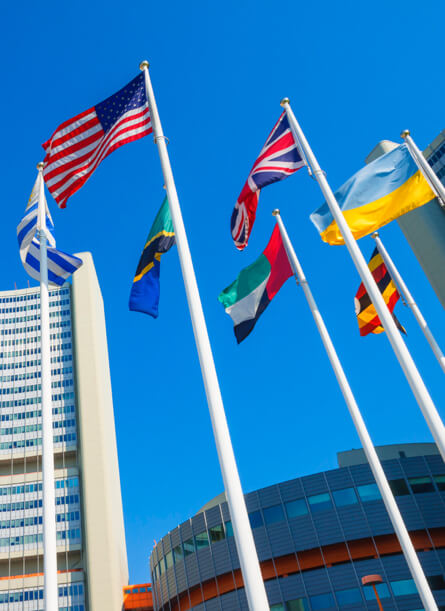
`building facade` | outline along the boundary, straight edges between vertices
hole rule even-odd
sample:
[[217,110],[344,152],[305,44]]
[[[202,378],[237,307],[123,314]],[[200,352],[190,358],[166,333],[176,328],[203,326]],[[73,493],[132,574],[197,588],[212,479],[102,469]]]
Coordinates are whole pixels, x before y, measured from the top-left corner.
[[[420,611],[423,607],[368,464],[361,450],[339,454],[340,468],[280,483],[245,495],[251,524],[271,609],[275,611],[298,611],[378,609],[372,586],[362,586],[361,577],[372,574],[382,575],[383,583],[377,587],[384,609]],[[193,517],[170,532],[154,547],[150,560],[155,611],[178,610],[236,611],[248,609],[244,591],[227,503],[218,496]],[[434,444],[409,444],[398,446],[387,446],[380,449],[382,463],[440,610],[445,610],[445,466]]]
[[[73,276],[73,284],[50,290],[50,327],[56,506],[59,609],[66,611],[122,611],[122,588],[128,581],[127,565],[110,384],[103,304],[92,259],[90,253],[80,253],[85,265]],[[40,288],[0,292],[0,611],[35,611],[43,608],[43,577],[41,443]]]

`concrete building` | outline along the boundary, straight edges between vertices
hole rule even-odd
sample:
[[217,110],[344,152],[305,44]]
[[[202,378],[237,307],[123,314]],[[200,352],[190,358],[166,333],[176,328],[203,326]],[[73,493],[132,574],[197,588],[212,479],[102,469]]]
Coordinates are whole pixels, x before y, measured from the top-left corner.
[[[339,468],[279,483],[244,495],[271,610],[276,611],[318,611],[378,609],[372,586],[362,584],[362,577],[379,574],[383,579],[377,590],[385,610],[421,611],[422,605],[369,466],[361,449],[338,454]],[[150,558],[154,611],[243,611],[248,610],[227,502],[219,495],[197,514],[171,531],[157,543]],[[377,448],[385,472],[440,610],[445,611],[445,465],[434,444],[404,444]]]
[[[122,611],[122,589],[128,582],[127,563],[104,315],[102,299],[91,255],[81,252],[84,264],[74,275],[72,284],[50,289],[50,319],[57,539],[59,606],[63,611]],[[40,318],[39,287],[0,293],[0,611],[34,611],[43,607],[41,440]]]

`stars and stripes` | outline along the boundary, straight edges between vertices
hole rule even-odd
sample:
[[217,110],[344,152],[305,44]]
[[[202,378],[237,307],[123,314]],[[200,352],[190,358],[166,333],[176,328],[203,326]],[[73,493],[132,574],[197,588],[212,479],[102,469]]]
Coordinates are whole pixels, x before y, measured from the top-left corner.
[[[26,208],[24,216],[17,228],[17,234],[21,258],[24,268],[32,278],[40,282],[40,239],[38,235],[38,218],[39,196],[42,176],[39,172]],[[48,272],[48,282],[60,286],[64,284],[65,280],[82,265],[82,259],[55,249],[56,244],[52,232],[54,225],[47,206],[46,197],[44,203],[46,214],[46,222],[47,228],[46,235],[49,246],[47,248]]]
[[[398,320],[393,312],[395,306],[400,296],[396,287],[377,248],[375,248],[368,264],[369,268],[389,310],[392,314],[395,322],[400,332],[407,333]],[[365,336],[371,333],[379,334],[384,331],[374,306],[362,282],[354,299],[356,313],[359,326],[360,335]]]
[[60,208],[64,208],[69,197],[83,185],[106,156],[124,144],[139,139],[152,132],[151,120],[146,96],[144,74],[142,73],[111,97],[61,124],[48,141],[43,144],[46,153],[43,174],[48,188]]
[[242,251],[247,245],[256,214],[260,190],[264,187],[275,182],[282,180],[295,172],[305,164],[295,141],[285,112],[283,112],[268,138],[250,173],[236,204],[231,217],[231,230],[233,239],[237,248]]

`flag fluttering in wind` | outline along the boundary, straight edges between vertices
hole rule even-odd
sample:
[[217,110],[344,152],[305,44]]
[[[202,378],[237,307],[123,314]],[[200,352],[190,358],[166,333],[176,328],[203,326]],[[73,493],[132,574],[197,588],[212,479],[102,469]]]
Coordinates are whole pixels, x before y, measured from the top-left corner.
[[138,264],[130,295],[129,310],[136,311],[146,313],[157,319],[160,293],[160,265],[161,255],[169,250],[175,244],[175,235],[167,197],[166,197],[163,202],[148,235],[140,260]]
[[139,139],[152,132],[151,120],[145,90],[144,74],[140,74],[122,89],[104,101],[66,121],[59,126],[49,140],[43,144],[46,154],[44,161],[45,166],[43,173],[47,187],[59,206],[64,208],[69,197],[83,185],[106,156],[124,144]]
[[[398,320],[393,312],[395,306],[400,296],[396,287],[377,248],[375,248],[369,261],[368,266],[387,305],[399,330],[406,334],[405,330]],[[362,282],[354,299],[356,313],[359,326],[360,335],[365,336],[370,333],[381,334],[384,330],[374,306]]]
[[[40,239],[38,233],[38,213],[40,186],[43,179],[41,173],[39,172],[26,208],[24,217],[17,227],[17,234],[20,251],[20,255],[24,268],[33,279],[40,281]],[[84,263],[79,258],[56,249],[56,244],[52,232],[54,226],[47,205],[45,196],[43,203],[46,213],[46,222],[47,228],[46,235],[48,243],[47,249],[48,271],[48,282],[60,286]]]
[[238,343],[245,339],[253,329],[259,318],[286,280],[294,275],[284,247],[278,225],[276,225],[266,248],[262,254],[254,263],[242,270],[237,278],[232,284],[222,291],[218,298],[233,321],[235,335]]
[[[406,145],[403,144],[375,160],[360,170],[353,176],[335,193],[335,197],[351,230],[354,237],[358,239],[369,234],[404,214],[431,201],[435,195],[414,161]],[[329,244],[344,244],[343,237],[326,203],[309,216],[317,228],[322,239]]]
[[283,112],[268,138],[253,167],[235,205],[231,219],[231,233],[236,246],[240,251],[246,247],[255,219],[260,190],[264,187],[275,182],[282,180],[295,172],[305,164],[295,141],[285,112]]

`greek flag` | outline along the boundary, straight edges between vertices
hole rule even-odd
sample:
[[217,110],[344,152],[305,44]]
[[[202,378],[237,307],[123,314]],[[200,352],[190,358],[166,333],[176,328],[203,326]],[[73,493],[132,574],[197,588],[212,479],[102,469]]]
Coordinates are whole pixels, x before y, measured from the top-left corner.
[[[40,239],[38,233],[38,213],[40,188],[43,177],[39,172],[26,208],[24,216],[17,228],[17,234],[21,258],[24,268],[32,278],[40,282]],[[46,214],[46,223],[47,227],[46,234],[47,239],[48,281],[52,284],[60,286],[64,284],[65,280],[83,264],[82,260],[72,255],[63,252],[55,248],[56,244],[53,234],[54,225],[48,208],[45,196],[43,195]]]

